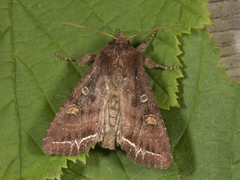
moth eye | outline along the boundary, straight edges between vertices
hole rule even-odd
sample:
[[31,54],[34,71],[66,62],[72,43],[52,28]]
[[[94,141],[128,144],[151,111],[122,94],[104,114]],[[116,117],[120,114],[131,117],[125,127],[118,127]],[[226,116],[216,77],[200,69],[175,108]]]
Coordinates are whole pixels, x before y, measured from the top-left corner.
[[89,90],[85,85],[82,89],[82,93],[86,96],[89,94]]
[[69,106],[68,105],[68,109],[67,114],[71,114],[76,115],[76,114],[78,111],[78,109],[76,105],[74,104]]
[[141,95],[140,100],[142,103],[146,103],[144,102],[148,101],[148,96],[146,94],[142,94],[144,95]]
[[143,118],[143,125],[157,125],[157,123],[155,115],[149,114],[151,115],[144,115]]

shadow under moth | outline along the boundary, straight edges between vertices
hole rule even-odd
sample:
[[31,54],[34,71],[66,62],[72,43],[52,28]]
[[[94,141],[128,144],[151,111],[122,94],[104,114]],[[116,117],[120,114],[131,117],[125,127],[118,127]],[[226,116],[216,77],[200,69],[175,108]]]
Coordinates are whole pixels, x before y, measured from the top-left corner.
[[[124,33],[119,33],[119,29],[117,29],[117,37],[112,36],[96,30],[82,26],[66,23],[64,23],[88,29],[104,34],[113,38],[114,42],[109,42],[105,48],[101,50],[98,55],[92,54],[87,54],[79,59],[66,58],[56,54],[59,57],[66,60],[76,61],[83,65],[89,64],[94,58],[95,60],[81,79],[69,97],[60,109],[55,116],[46,133],[42,143],[44,153],[67,156],[79,155],[80,153],[88,151],[99,142],[102,147],[113,150],[116,146],[120,145],[122,150],[126,151],[128,156],[132,158],[133,161],[149,167],[162,168],[168,168],[171,163],[172,155],[171,148],[166,128],[155,99],[150,84],[143,66],[150,68],[160,68],[172,70],[181,66],[167,67],[157,64],[147,56],[140,52],[147,48],[149,42],[153,37],[157,30],[165,27],[153,29],[127,38]],[[154,31],[151,37],[136,48],[130,45],[129,39],[138,35],[146,33],[151,31]]]

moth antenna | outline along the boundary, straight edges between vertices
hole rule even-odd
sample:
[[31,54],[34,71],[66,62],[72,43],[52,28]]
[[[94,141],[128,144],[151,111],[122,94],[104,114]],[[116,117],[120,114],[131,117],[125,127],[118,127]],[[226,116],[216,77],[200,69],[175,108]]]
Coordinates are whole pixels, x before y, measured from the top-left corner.
[[117,38],[111,35],[97,30],[87,27],[83,26],[70,23],[65,22],[61,22],[61,23],[70,25],[78,27],[83,28],[94,31],[98,33],[103,34],[110,37],[114,39],[118,39]]
[[171,25],[160,27],[155,28],[144,32],[138,33],[140,34],[136,34],[132,36],[131,36],[128,38],[126,39],[128,40],[134,37],[147,33],[152,31],[156,31],[156,30],[165,28],[175,26],[179,26],[183,24],[174,24],[176,25]]

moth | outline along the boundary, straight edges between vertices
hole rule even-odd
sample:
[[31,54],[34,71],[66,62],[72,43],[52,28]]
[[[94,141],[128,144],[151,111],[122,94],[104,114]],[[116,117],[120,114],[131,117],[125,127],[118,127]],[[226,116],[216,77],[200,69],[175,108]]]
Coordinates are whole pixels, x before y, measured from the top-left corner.
[[[120,145],[122,150],[126,151],[128,156],[132,158],[133,161],[149,167],[162,168],[167,168],[171,165],[172,153],[168,133],[161,115],[143,65],[148,68],[162,68],[167,70],[171,70],[180,67],[181,65],[173,67],[167,67],[157,64],[146,55],[140,53],[147,48],[149,42],[154,36],[157,30],[165,27],[153,29],[127,38],[124,33],[119,33],[119,29],[117,29],[117,37],[112,36],[96,30],[82,26],[66,23],[64,23],[92,30],[112,37],[114,41],[108,43],[106,47],[101,50],[98,55],[92,54],[87,54],[79,59],[68,58],[55,54],[59,57],[66,60],[76,61],[83,65],[89,64],[94,58],[95,60],[81,79],[69,97],[60,109],[55,116],[46,133],[42,143],[44,153],[67,156],[78,155],[83,152],[89,151],[91,147],[96,145],[96,143],[100,143],[101,147],[114,150],[116,146]],[[129,39],[138,35],[146,33],[151,31],[154,31],[151,37],[136,48],[130,45]]]

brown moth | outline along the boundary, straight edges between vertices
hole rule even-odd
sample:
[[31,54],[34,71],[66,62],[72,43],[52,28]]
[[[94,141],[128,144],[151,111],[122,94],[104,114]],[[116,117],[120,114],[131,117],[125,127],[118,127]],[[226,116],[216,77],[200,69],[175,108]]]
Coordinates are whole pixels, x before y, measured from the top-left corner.
[[[107,47],[101,50],[98,55],[88,54],[79,59],[66,58],[56,54],[60,58],[68,60],[76,61],[83,65],[89,64],[94,58],[95,60],[75,88],[69,97],[57,113],[49,127],[43,140],[43,152],[51,154],[69,156],[78,155],[83,152],[89,151],[92,146],[99,142],[102,147],[113,150],[116,146],[120,145],[122,150],[126,151],[128,156],[136,162],[149,167],[162,168],[167,168],[170,166],[172,157],[171,148],[166,128],[155,99],[148,79],[143,66],[150,68],[176,69],[182,65],[171,67],[167,67],[157,64],[141,52],[147,48],[149,42],[153,37],[157,30],[161,27],[126,38],[125,34],[117,32],[117,37],[112,36],[102,32],[101,33],[116,39],[112,42],[108,43]],[[154,32],[151,37],[136,48],[130,45],[129,39],[138,35],[146,33],[154,30]],[[82,26],[74,25],[76,26],[89,29],[98,32],[100,31]],[[75,25],[69,23],[64,24]]]

